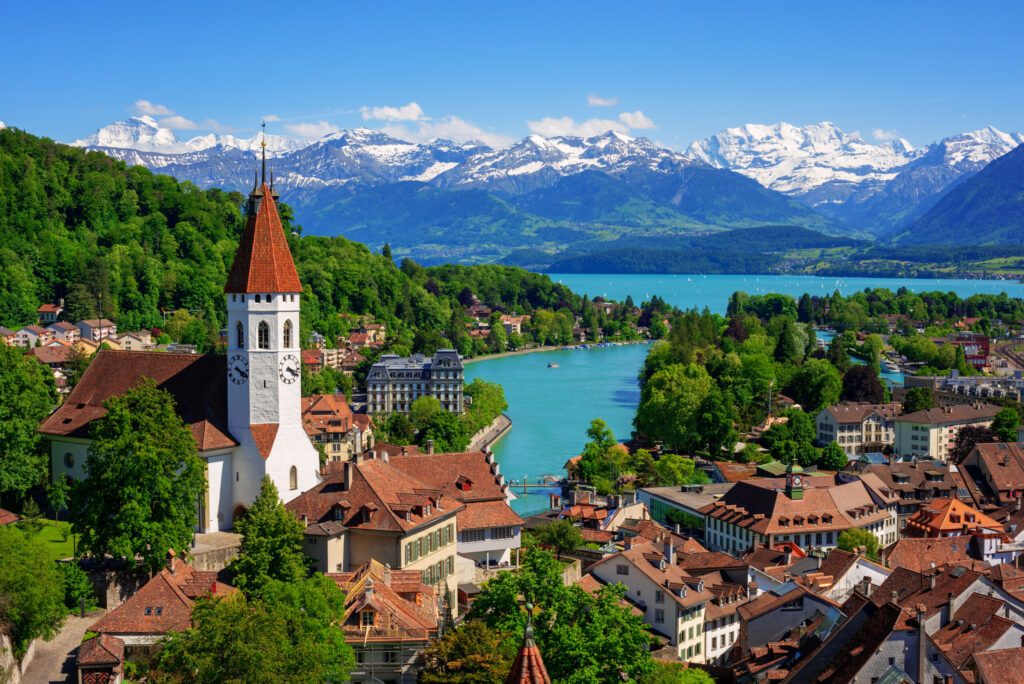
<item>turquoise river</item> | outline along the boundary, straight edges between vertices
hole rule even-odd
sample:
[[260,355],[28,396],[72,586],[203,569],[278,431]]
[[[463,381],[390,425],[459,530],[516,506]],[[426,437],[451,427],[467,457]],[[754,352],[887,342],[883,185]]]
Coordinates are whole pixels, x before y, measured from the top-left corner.
[[[506,479],[535,483],[545,475],[564,476],[562,467],[566,460],[579,452],[586,440],[586,430],[592,418],[603,418],[621,440],[629,437],[639,396],[636,378],[648,349],[648,345],[628,345],[577,350],[562,350],[481,360],[467,365],[467,380],[480,377],[504,386],[513,428],[493,449]],[[638,304],[655,293],[680,308],[705,307],[723,314],[732,291],[741,290],[751,293],[828,294],[836,289],[845,294],[869,287],[906,288],[915,291],[952,291],[962,295],[1005,292],[1016,297],[1024,297],[1024,285],[1010,281],[841,278],[821,278],[801,276],[671,275],[554,275],[550,276],[579,293],[621,300],[630,294]],[[541,510],[547,506],[547,493],[538,489],[523,497],[520,489],[514,508],[526,514]]]

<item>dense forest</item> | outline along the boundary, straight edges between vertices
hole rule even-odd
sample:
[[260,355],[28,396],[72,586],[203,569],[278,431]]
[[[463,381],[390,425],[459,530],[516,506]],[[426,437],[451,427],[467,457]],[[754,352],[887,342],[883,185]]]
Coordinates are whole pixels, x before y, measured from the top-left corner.
[[[225,318],[223,287],[243,225],[241,194],[204,189],[113,160],[99,152],[87,152],[9,128],[0,130],[0,287],[7,295],[0,300],[0,323],[11,328],[34,322],[39,304],[65,298],[67,318],[72,321],[100,315],[113,319],[121,330],[158,327],[175,339],[209,349],[216,346]],[[619,316],[594,316],[584,298],[544,276],[513,267],[496,265],[422,268],[409,259],[396,267],[387,248],[380,255],[344,238],[302,236],[288,205],[278,204],[305,291],[302,312],[303,336],[317,330],[331,343],[367,316],[387,324],[392,351],[403,353],[453,345],[465,354],[488,351],[520,340],[470,340],[463,307],[474,298],[501,313],[532,314],[544,309],[539,322],[549,327],[526,339],[567,344],[577,315],[613,334],[626,330],[642,314],[631,307]]]

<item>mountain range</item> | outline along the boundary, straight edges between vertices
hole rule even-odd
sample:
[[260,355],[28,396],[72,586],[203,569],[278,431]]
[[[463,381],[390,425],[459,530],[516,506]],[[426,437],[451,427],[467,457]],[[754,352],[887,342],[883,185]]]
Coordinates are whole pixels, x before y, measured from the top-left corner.
[[[772,225],[798,226],[829,234],[913,241],[913,225],[961,184],[1024,141],[1024,136],[987,128],[950,137],[918,149],[899,137],[874,144],[826,122],[802,127],[784,124],[733,127],[679,151],[613,131],[587,138],[529,136],[503,149],[493,149],[481,143],[438,140],[416,144],[367,129],[344,130],[313,141],[274,136],[265,138],[277,187],[308,233],[345,235],[373,246],[390,243],[397,254],[414,253],[422,261],[494,261],[522,249],[554,253],[606,248],[620,240],[708,234],[730,229]],[[250,186],[261,139],[210,134],[183,141],[148,116],[109,125],[72,144],[101,150],[111,156],[208,187],[244,190]]]

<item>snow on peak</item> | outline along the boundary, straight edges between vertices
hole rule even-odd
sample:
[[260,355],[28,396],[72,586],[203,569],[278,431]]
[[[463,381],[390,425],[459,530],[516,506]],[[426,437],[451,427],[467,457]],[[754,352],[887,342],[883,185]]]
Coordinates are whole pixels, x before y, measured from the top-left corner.
[[802,195],[823,185],[834,182],[857,185],[867,182],[883,182],[895,176],[897,169],[916,157],[913,147],[905,141],[873,144],[864,140],[857,134],[848,134],[831,122],[824,121],[814,124],[799,126],[784,122],[773,124],[750,124],[725,130],[711,137],[692,143],[686,153],[688,158],[719,168],[726,168],[750,177],[765,186],[792,195]]
[[975,170],[1010,151],[1024,142],[1024,136],[1019,133],[1005,133],[991,125],[983,129],[967,132],[942,139],[932,147],[941,150],[944,163],[957,169]]
[[84,147],[96,147],[123,148],[147,151],[169,151],[178,147],[179,143],[173,131],[168,128],[163,128],[150,116],[141,116],[118,122],[102,127],[90,136],[73,142],[72,145]]

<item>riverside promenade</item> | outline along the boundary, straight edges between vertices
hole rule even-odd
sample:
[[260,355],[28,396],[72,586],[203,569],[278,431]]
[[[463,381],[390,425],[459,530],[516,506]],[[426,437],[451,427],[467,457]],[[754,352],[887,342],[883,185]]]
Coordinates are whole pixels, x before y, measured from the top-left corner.
[[471,440],[467,448],[468,451],[482,451],[490,448],[508,433],[512,426],[512,422],[506,415],[502,414],[497,417],[487,426],[475,434]]

